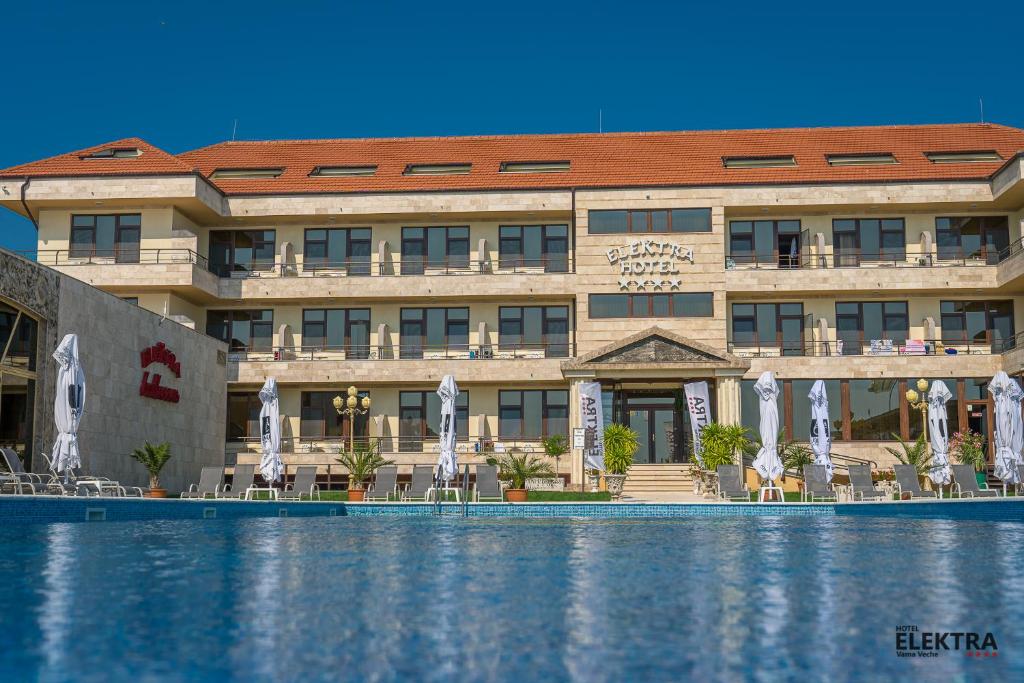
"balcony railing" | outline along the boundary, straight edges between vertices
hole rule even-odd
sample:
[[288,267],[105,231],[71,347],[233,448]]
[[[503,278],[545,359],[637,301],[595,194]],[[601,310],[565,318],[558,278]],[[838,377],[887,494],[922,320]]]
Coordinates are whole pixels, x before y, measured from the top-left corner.
[[254,361],[264,362],[287,361],[356,361],[379,360],[508,360],[525,359],[568,358],[574,355],[575,343],[559,343],[515,344],[504,343],[479,345],[457,344],[438,346],[414,344],[386,345],[306,346],[233,348],[227,356],[230,362]]
[[814,341],[781,342],[771,343],[728,342],[728,350],[739,357],[756,358],[850,356],[886,357],[901,356],[931,356],[986,355],[1003,353],[1015,347],[1015,338],[992,343],[957,340],[881,340],[859,341],[841,340],[828,342]]
[[1024,242],[1018,241],[997,252],[984,249],[969,253],[954,247],[938,247],[932,252],[924,252],[919,249],[911,248],[878,252],[865,252],[858,250],[833,250],[830,254],[813,255],[802,253],[798,255],[786,255],[730,254],[725,257],[726,270],[786,270],[875,267],[882,268],[961,267],[996,265],[1024,251]]
[[528,258],[512,257],[502,257],[497,262],[489,261],[482,262],[465,257],[458,257],[441,260],[421,259],[391,259],[383,263],[373,263],[366,259],[352,259],[337,261],[304,259],[300,262],[266,262],[255,264],[250,268],[241,268],[220,273],[215,265],[214,271],[222,277],[239,278],[316,277],[377,277],[489,275],[498,274],[555,274],[572,272],[569,259],[565,257]]
[[190,249],[184,248],[160,248],[134,249],[116,248],[111,250],[77,249],[44,250],[21,252],[22,255],[48,266],[113,265],[192,264],[208,270],[208,261],[205,257]]

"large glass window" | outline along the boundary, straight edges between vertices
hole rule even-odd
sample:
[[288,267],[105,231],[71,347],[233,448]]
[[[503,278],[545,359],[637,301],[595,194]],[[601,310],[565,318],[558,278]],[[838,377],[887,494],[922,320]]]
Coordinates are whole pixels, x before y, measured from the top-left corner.
[[425,351],[435,353],[448,354],[468,351],[469,339],[469,308],[402,308],[401,313],[400,336],[400,358],[424,358]]
[[[785,424],[791,424],[792,433],[787,433],[787,439],[801,441],[809,441],[811,425],[811,404],[808,396],[816,380],[789,380],[792,399],[792,405],[787,407],[787,413],[785,417]],[[843,430],[842,417],[841,380],[824,380],[828,403],[829,425],[833,441],[841,440]]]
[[369,357],[370,343],[370,309],[307,309],[303,311],[302,347],[308,349],[344,350],[346,358],[365,359]]
[[227,395],[227,441],[239,441],[249,439],[256,439],[260,438],[259,416],[263,403],[259,400],[258,392],[232,392]]
[[709,292],[697,292],[693,293],[659,294],[589,294],[589,318],[669,318],[692,317],[713,317],[713,294]]
[[[344,400],[347,396],[343,390],[337,391],[321,391],[301,392],[300,437],[304,439],[333,439],[350,437],[350,417],[346,414],[339,414],[333,405],[334,398],[340,395]],[[365,443],[368,439],[368,414],[355,416],[355,440]],[[359,399],[369,396],[369,392],[359,392]]]
[[836,267],[858,266],[862,262],[871,262],[884,261],[901,262],[906,260],[905,233],[904,218],[889,218],[877,219],[833,219],[834,261]]
[[836,302],[836,315],[837,339],[841,342],[843,355],[859,355],[871,351],[871,341],[891,340],[894,346],[905,344],[909,331],[908,307],[906,302]]
[[102,215],[75,215],[71,216],[70,257],[75,258],[91,257],[114,258],[116,262],[127,263],[138,263],[140,259],[141,214],[106,214]]
[[209,233],[209,265],[211,272],[221,277],[228,277],[233,273],[243,273],[273,270],[275,260],[276,230],[222,230]]
[[1015,332],[1013,308],[1013,301],[940,301],[942,341],[947,344],[991,344],[996,352],[1000,352],[1007,346],[1013,343]]
[[504,390],[499,392],[499,434],[501,439],[537,439],[558,434],[568,436],[568,392],[564,390],[530,390],[524,391]]
[[588,230],[590,234],[633,233],[676,233],[711,232],[711,210],[707,208],[690,208],[686,209],[623,210],[592,210],[588,212]]
[[1004,216],[964,216],[960,217],[936,217],[936,246],[938,259],[982,259],[993,265],[998,262],[1000,253],[1009,246],[1009,235],[1008,218]]
[[876,379],[872,380],[849,380],[850,428],[852,441],[892,441],[901,433],[900,424],[900,401],[905,400],[900,391],[900,382],[895,379]]
[[408,227],[402,229],[402,252],[401,274],[423,274],[426,269],[465,269],[469,267],[469,227]]
[[516,350],[525,349],[542,349],[547,357],[565,357],[569,355],[568,339],[569,323],[567,306],[532,307],[500,307],[499,312],[499,348]]
[[329,229],[306,229],[304,239],[304,270],[344,270],[350,275],[369,275],[371,259],[371,228],[331,228]]
[[782,355],[804,355],[804,320],[802,303],[793,303],[743,304],[737,303],[732,305],[732,343],[737,347],[759,347],[779,348]]
[[265,310],[234,310],[220,311],[212,310],[207,312],[207,320],[206,333],[229,344],[230,351],[270,351],[272,347],[273,329],[273,309]]
[[0,301],[0,365],[6,365],[33,372],[36,368],[36,350],[38,327],[36,320]]
[[532,225],[528,226],[501,226],[499,241],[499,268],[542,268],[547,272],[566,272],[568,268],[568,227],[564,225]]
[[[399,398],[399,451],[404,452],[422,452],[424,440],[439,439],[438,429],[440,421],[441,400],[435,391],[401,391]],[[469,392],[461,390],[455,401],[456,415],[456,431],[458,439],[467,440],[469,431]]]
[[755,221],[731,221],[730,226],[730,256],[736,264],[774,265],[783,268],[794,268],[800,266],[801,238],[801,224],[799,220],[759,220]]

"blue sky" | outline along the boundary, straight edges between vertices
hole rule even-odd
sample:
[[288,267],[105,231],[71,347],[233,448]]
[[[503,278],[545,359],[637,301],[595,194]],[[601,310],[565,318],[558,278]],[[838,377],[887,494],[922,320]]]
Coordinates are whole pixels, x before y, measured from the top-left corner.
[[[722,3],[568,1],[466,2],[279,2],[249,1],[85,2],[34,0],[5,5],[0,41],[6,55],[6,85],[0,113],[0,168],[135,134],[174,153],[230,138],[237,118],[239,139],[597,131],[600,109],[605,131],[950,122],[979,121],[979,96],[984,98],[985,120],[1024,127],[1024,59],[1019,31],[1024,15],[1022,2],[994,2]],[[0,212],[0,247],[33,249],[35,232],[27,221],[5,211]]]

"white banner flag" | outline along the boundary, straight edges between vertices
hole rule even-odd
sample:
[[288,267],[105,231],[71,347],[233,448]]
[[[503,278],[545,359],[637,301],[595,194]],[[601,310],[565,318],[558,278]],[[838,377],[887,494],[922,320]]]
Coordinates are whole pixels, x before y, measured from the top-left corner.
[[694,454],[699,464],[703,467],[703,461],[701,455],[701,433],[703,429],[711,420],[708,385],[706,381],[683,384],[685,391],[690,418],[694,447]]
[[579,385],[582,426],[593,433],[592,448],[584,448],[584,462],[586,468],[591,469],[604,470],[603,415],[601,392],[601,386],[599,382],[586,382]]

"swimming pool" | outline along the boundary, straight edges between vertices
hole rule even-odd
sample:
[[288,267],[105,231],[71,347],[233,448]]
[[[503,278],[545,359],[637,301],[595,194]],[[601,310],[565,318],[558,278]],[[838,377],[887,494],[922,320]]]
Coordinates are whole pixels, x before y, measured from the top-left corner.
[[[655,519],[490,519],[485,518],[336,517],[191,520],[10,525],[0,530],[0,578],[4,599],[0,613],[5,643],[0,660],[1,680],[317,680],[582,680],[774,679],[831,671],[833,679],[1022,679],[1024,661],[1024,524],[1001,522],[818,516]],[[921,631],[991,631],[998,642],[998,657],[976,658],[952,650],[930,658],[897,656],[896,631],[900,625],[916,625]]]

